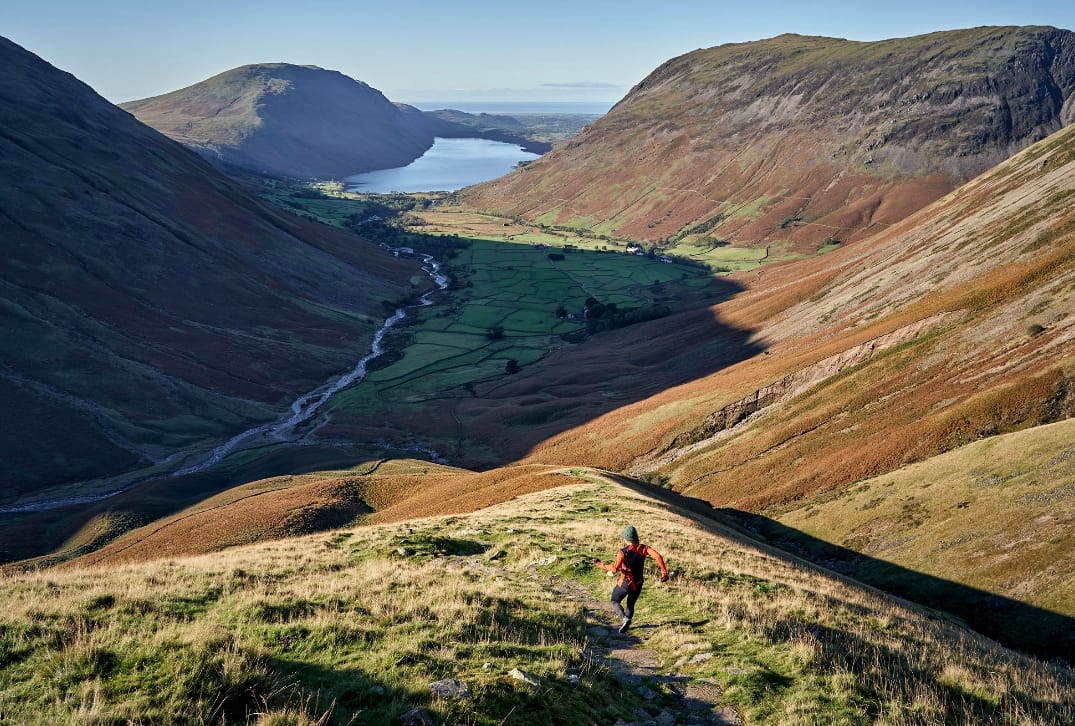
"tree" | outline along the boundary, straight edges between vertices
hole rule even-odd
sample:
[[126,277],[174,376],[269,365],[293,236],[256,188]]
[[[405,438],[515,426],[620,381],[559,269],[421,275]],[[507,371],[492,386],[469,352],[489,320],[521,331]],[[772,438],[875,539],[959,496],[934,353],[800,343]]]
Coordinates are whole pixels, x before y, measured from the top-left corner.
[[508,359],[505,366],[505,373],[511,375],[518,373],[520,370],[519,362],[515,359]]
[[498,340],[503,339],[504,335],[504,330],[503,326],[495,326],[488,329],[487,336],[489,340]]

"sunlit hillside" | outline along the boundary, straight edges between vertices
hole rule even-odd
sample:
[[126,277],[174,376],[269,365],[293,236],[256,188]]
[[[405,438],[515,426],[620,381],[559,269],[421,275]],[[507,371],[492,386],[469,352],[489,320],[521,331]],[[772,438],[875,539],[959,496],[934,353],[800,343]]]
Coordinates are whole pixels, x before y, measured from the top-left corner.
[[[813,260],[768,268],[748,281],[752,289],[713,309],[720,321],[752,330],[765,353],[603,417],[540,446],[532,461],[578,461],[629,471],[710,502],[779,518],[783,512],[826,500],[861,481],[937,455],[973,441],[1069,418],[1075,411],[1072,358],[1075,343],[1075,133],[1065,129],[879,236]],[[1031,525],[1013,512],[1012,532]],[[1068,601],[1061,610],[1075,616],[1075,603]]]
[[[1063,724],[1075,719],[1075,673],[1009,652],[946,617],[890,598],[753,542],[687,500],[654,498],[589,470],[564,470],[558,475],[575,483],[524,496],[470,515],[362,527],[241,547],[202,557],[6,577],[0,625],[0,710],[10,722],[155,723],[174,721],[324,724],[409,722],[497,724],[633,722],[751,724]],[[628,521],[665,556],[674,575],[667,585],[648,578],[631,630],[619,636],[606,599],[611,581],[589,563],[593,557],[611,560]]]
[[465,198],[476,207],[543,223],[674,245],[682,243],[807,250],[821,249],[827,239],[860,240],[880,231],[1071,121],[1070,99],[1075,90],[1075,33],[1049,27],[979,27],[869,42],[788,34],[769,39],[696,50],[665,62],[640,82],[604,117],[571,142],[524,169],[466,191]]

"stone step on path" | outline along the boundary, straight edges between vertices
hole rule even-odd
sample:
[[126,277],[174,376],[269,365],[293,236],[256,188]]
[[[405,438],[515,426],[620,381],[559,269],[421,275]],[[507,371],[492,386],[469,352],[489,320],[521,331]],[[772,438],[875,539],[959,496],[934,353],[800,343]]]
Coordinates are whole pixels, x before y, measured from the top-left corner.
[[688,726],[741,726],[743,720],[733,707],[721,705],[722,690],[717,682],[707,678],[698,679],[684,674],[661,672],[659,657],[656,651],[641,647],[649,638],[654,637],[655,626],[641,625],[621,635],[606,623],[612,614],[611,608],[605,604],[588,601],[584,605],[590,625],[587,631],[593,642],[592,654],[610,668],[614,676],[627,687],[632,688],[645,700],[656,702],[662,700],[662,690],[672,695],[673,702],[635,710],[636,720],[629,722],[619,720],[615,726],[639,726],[653,724],[660,726],[675,726],[681,724]]

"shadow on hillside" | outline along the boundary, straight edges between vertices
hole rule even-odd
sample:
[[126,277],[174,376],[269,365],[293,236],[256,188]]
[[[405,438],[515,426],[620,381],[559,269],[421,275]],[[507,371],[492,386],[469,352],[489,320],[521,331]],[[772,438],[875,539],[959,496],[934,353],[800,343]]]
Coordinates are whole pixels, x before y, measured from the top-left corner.
[[[496,467],[523,457],[543,442],[629,405],[635,404],[671,388],[697,380],[765,352],[763,347],[753,340],[754,330],[730,326],[715,315],[711,306],[731,298],[744,289],[737,281],[715,277],[707,289],[666,317],[595,334],[580,344],[566,344],[546,358],[524,367],[517,375],[503,375],[446,395],[444,415],[455,418],[460,428],[453,438],[436,442],[451,463],[478,470]],[[467,448],[476,441],[481,447]]]
[[889,593],[954,615],[975,630],[1011,648],[1045,659],[1059,658],[1071,662],[1075,649],[1075,618],[1027,604],[1013,599],[905,568],[817,538],[767,517],[733,509],[717,509],[713,511],[736,523],[763,542],[803,558],[813,563]]
[[[99,502],[44,511],[0,515],[0,564],[44,556],[70,544],[73,533],[97,528],[98,534],[75,551],[78,555],[96,549],[125,531],[171,515],[236,485],[264,478],[348,467],[372,458],[424,457],[429,454],[391,446],[393,437],[419,442],[443,456],[451,464],[474,470],[491,469],[521,459],[542,442],[667,389],[703,377],[762,353],[764,348],[750,340],[754,331],[726,325],[714,315],[711,306],[737,295],[744,287],[732,279],[713,278],[709,286],[680,301],[680,308],[668,316],[593,335],[583,343],[569,344],[513,375],[506,374],[438,394],[419,407],[388,410],[371,423],[363,408],[349,421],[336,419],[320,433],[333,440],[328,446],[275,444],[263,452],[245,451],[227,458],[214,468],[194,475],[147,479],[122,494]],[[354,446],[338,445],[349,440]]]
[[705,519],[720,528],[720,533],[747,545],[766,544],[773,549],[792,554],[819,566],[913,602],[953,615],[971,628],[1013,649],[1044,659],[1059,658],[1075,666],[1075,618],[992,593],[905,568],[819,539],[764,516],[729,508],[713,508],[708,502],[619,475],[605,474],[624,487]]

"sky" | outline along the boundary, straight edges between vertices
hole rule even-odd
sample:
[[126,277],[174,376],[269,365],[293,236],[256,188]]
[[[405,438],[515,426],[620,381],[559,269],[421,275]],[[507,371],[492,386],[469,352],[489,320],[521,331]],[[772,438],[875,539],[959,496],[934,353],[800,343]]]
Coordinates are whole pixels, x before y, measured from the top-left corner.
[[392,100],[420,105],[446,101],[495,102],[591,102],[612,104],[664,61],[695,49],[795,33],[868,41],[986,25],[1046,25],[1075,30],[1075,0],[910,0],[882,4],[838,1],[605,0],[239,0],[0,0],[0,34],[85,82],[114,103],[161,95],[249,63],[284,62],[333,69],[377,88]]

